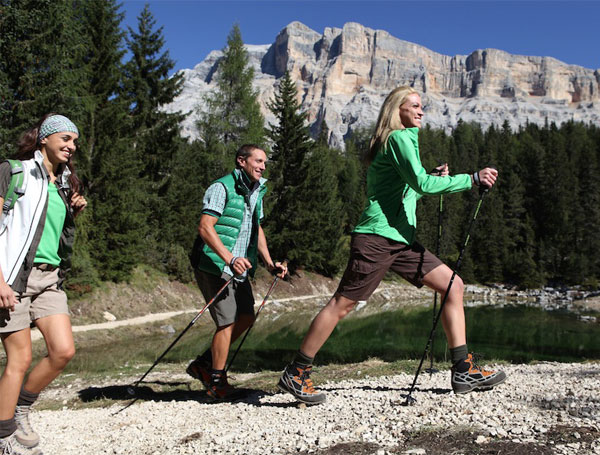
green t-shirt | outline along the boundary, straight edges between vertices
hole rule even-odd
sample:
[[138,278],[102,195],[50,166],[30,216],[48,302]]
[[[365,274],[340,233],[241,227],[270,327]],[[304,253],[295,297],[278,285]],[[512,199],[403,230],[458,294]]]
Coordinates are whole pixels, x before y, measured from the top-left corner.
[[415,237],[417,224],[416,215],[416,204],[421,195],[451,193],[471,189],[471,177],[467,174],[442,177],[428,175],[421,163],[418,142],[418,127],[392,131],[385,146],[376,155],[367,172],[367,205],[354,231],[356,233],[376,234],[406,244],[412,244]]
[[35,257],[34,263],[44,263],[59,266],[61,261],[58,252],[60,238],[66,216],[66,208],[62,199],[58,193],[58,188],[51,182],[48,186],[48,207],[42,237],[38,246]]

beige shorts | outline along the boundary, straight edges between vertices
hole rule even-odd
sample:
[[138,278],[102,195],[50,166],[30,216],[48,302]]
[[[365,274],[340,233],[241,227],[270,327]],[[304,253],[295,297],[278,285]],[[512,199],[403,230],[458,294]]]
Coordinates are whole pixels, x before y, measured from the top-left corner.
[[60,314],[69,314],[67,302],[67,297],[64,291],[58,288],[57,284],[59,280],[59,269],[48,271],[41,270],[34,266],[32,269],[28,279],[26,292],[17,296],[18,302],[15,306],[15,310],[11,311],[4,309],[0,309],[0,333],[5,333],[18,331],[30,327],[32,322],[43,317]]

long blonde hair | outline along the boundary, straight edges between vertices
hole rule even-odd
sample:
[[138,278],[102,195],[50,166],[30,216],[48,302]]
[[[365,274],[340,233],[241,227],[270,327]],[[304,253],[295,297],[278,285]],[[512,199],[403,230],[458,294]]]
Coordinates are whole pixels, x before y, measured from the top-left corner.
[[392,131],[399,129],[404,129],[399,116],[399,107],[406,101],[408,96],[412,94],[418,94],[417,90],[409,86],[400,86],[389,93],[384,102],[380,110],[375,130],[369,144],[369,149],[362,159],[368,166],[374,159],[380,147],[384,145]]

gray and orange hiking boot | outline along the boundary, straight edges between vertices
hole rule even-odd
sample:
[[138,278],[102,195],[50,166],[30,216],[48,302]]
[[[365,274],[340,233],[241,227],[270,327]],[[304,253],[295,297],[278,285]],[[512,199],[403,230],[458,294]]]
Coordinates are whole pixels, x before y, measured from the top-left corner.
[[28,405],[17,405],[14,416],[17,427],[15,434],[17,441],[24,446],[29,448],[37,446],[40,440],[39,436],[32,427],[29,418],[29,414],[32,407]]
[[303,367],[294,364],[290,364],[283,371],[278,383],[279,390],[290,393],[299,401],[308,404],[319,404],[326,401],[326,395],[322,392],[316,390],[310,377],[312,370],[312,366]]
[[236,389],[228,383],[227,376],[225,372],[221,373],[212,373],[210,382],[207,388],[207,394],[215,400],[226,400],[236,395]]
[[502,371],[488,371],[477,365],[476,360],[470,352],[466,359],[456,363],[451,369],[451,382],[452,388],[455,394],[460,394],[467,393],[474,390],[488,390],[502,383],[506,380],[506,374]]
[[190,363],[186,369],[187,374],[196,379],[200,380],[204,387],[208,390],[211,382],[211,366],[206,360],[199,356]]
[[42,451],[38,448],[30,448],[23,445],[18,441],[16,437],[16,432],[4,438],[0,438],[0,454],[5,455],[43,455]]

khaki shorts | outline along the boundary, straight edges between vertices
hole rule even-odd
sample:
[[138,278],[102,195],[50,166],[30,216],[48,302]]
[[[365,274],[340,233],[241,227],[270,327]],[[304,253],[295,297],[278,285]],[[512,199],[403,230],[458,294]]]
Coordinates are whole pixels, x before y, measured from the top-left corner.
[[352,301],[367,300],[375,290],[388,270],[393,271],[417,287],[423,287],[423,277],[443,262],[417,242],[409,245],[374,234],[352,234],[350,258],[346,269],[336,292]]
[[[246,314],[254,316],[254,299],[251,286],[247,277],[243,282],[239,282],[234,279],[229,285],[209,307],[210,314],[218,328],[229,325],[235,322],[241,314]],[[195,275],[197,283],[207,303],[211,300],[230,277],[225,273],[220,277],[199,270],[195,270]]]
[[0,333],[5,333],[18,331],[30,327],[33,321],[45,317],[60,314],[69,314],[67,302],[67,297],[64,291],[58,288],[59,274],[59,269],[48,271],[41,270],[34,266],[32,269],[28,279],[26,292],[17,296],[18,302],[15,306],[15,310],[11,311],[4,309],[0,310]]

